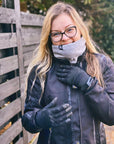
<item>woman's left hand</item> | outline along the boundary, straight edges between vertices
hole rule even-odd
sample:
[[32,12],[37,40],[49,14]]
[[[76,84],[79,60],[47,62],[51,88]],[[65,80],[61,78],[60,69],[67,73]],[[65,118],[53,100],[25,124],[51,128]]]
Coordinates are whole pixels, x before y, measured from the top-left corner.
[[79,88],[83,91],[88,88],[87,83],[90,78],[92,79],[92,77],[91,77],[81,68],[77,66],[65,65],[60,65],[57,70],[56,73],[57,76],[60,81],[71,86],[74,85]]

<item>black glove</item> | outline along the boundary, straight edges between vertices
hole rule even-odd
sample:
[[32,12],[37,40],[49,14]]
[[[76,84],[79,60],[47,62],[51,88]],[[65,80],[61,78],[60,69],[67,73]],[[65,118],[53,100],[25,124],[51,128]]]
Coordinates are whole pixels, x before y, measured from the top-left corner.
[[57,70],[56,74],[58,78],[61,82],[65,83],[71,86],[73,85],[79,88],[83,91],[84,91],[89,88],[92,82],[93,78],[88,75],[83,69],[77,66],[65,65],[60,65]]
[[69,104],[65,104],[58,106],[56,106],[57,98],[56,98],[49,103],[49,104],[39,111],[37,112],[36,117],[36,121],[37,125],[41,127],[42,128],[47,128],[54,127],[62,125],[71,121],[70,116],[71,118],[72,113],[71,110],[71,106]]

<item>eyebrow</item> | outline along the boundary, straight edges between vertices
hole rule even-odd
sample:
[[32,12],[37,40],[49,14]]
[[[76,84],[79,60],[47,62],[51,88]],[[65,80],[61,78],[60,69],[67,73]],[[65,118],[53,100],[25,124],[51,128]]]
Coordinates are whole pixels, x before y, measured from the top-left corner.
[[[73,26],[73,24],[70,24],[64,27],[66,28],[64,30],[71,26]],[[51,30],[51,32],[54,31],[61,31],[59,30]]]

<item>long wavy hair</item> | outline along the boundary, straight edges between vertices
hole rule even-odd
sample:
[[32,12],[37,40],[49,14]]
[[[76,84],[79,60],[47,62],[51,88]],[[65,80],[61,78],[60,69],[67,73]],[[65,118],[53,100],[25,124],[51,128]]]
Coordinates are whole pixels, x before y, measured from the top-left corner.
[[[42,94],[44,90],[45,81],[46,77],[46,73],[49,71],[52,64],[52,55],[49,44],[51,43],[49,36],[51,30],[51,26],[54,19],[61,14],[64,13],[68,14],[73,20],[81,32],[82,35],[86,41],[87,52],[85,57],[87,62],[87,73],[93,77],[95,77],[97,78],[100,85],[104,84],[103,83],[102,75],[101,72],[99,62],[95,55],[93,54],[98,53],[91,39],[87,28],[84,23],[82,19],[77,12],[74,7],[68,4],[61,2],[57,2],[57,3],[51,6],[46,15],[44,20],[42,30],[40,43],[37,49],[37,53],[36,51],[32,61],[29,66],[28,69],[27,75],[29,76],[29,74],[32,68],[37,64],[36,75],[35,77],[39,77],[42,89]],[[39,69],[39,72],[37,72],[38,71]]]

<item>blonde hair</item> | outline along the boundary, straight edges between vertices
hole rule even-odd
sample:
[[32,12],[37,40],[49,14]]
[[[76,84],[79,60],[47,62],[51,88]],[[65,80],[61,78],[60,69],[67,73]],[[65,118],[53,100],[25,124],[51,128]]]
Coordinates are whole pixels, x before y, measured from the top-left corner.
[[[40,80],[42,89],[42,93],[44,90],[45,81],[47,70],[48,72],[52,64],[52,54],[49,45],[50,41],[49,36],[51,30],[51,26],[52,22],[56,17],[62,13],[65,13],[69,15],[74,21],[81,32],[82,35],[86,41],[86,45],[87,49],[86,58],[85,56],[87,63],[87,73],[91,75],[92,77],[96,77],[101,85],[103,81],[99,64],[99,62],[95,55],[93,54],[98,53],[98,52],[92,42],[91,38],[90,38],[88,30],[81,18],[75,9],[71,5],[61,2],[57,2],[57,3],[51,6],[46,15],[44,20],[42,30],[40,44],[38,48],[38,50],[36,54],[33,59],[28,68],[28,76],[32,68],[36,65],[38,65],[36,71],[36,76],[38,76]],[[38,72],[37,74],[37,70],[41,70]]]

